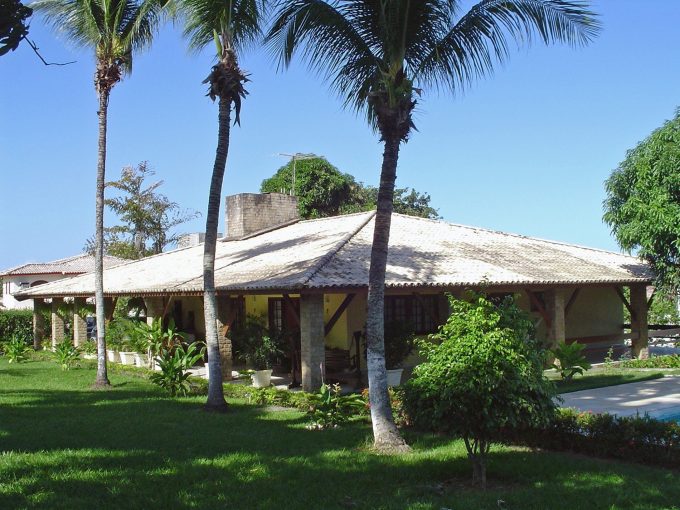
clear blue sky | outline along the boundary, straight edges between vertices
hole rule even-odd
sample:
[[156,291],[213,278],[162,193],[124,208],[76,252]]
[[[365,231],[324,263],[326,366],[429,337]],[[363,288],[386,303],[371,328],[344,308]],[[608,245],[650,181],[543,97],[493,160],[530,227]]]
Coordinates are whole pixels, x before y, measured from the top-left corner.
[[[415,116],[418,130],[402,149],[396,185],[431,193],[432,203],[448,221],[614,250],[617,246],[602,221],[603,182],[630,149],[671,115],[680,103],[680,38],[678,34],[680,3],[676,0],[600,0],[593,3],[603,22],[603,34],[586,49],[536,46],[515,52],[508,64],[461,96],[453,97],[426,91]],[[78,60],[76,64],[63,67],[43,67],[27,45],[0,59],[0,269],[30,261],[44,261],[78,253],[94,229],[94,194],[97,140],[97,102],[92,83],[93,55],[69,47],[35,19],[30,34],[50,61]],[[109,111],[108,178],[118,177],[121,168],[147,159],[164,181],[163,192],[183,206],[204,212],[216,143],[217,108],[206,96],[202,80],[212,67],[212,51],[189,55],[178,27],[164,26],[151,50],[137,57],[133,73],[113,90]],[[341,109],[341,102],[297,61],[289,72],[277,73],[266,52],[256,50],[242,56],[241,64],[251,75],[240,128],[234,127],[223,194],[253,191],[285,161],[280,152],[315,152],[366,183],[377,184],[382,148],[362,118]],[[204,216],[185,227],[187,231],[204,230]]]

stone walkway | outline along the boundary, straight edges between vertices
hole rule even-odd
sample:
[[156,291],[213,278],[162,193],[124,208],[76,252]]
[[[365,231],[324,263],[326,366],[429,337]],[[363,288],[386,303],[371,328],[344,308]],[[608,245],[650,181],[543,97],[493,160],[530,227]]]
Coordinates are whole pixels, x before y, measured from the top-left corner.
[[680,376],[667,376],[663,378],[608,387],[579,391],[562,395],[563,401],[562,406],[595,413],[608,413],[622,416],[646,413],[653,417],[667,414],[680,413]]

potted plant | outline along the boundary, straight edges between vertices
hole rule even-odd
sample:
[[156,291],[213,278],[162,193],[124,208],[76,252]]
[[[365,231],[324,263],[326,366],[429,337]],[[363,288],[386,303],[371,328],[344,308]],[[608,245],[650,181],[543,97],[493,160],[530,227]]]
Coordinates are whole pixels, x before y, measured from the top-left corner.
[[121,346],[121,350],[119,352],[120,360],[123,365],[135,365],[135,355],[136,353],[132,345],[132,342],[130,338],[126,338],[123,342]]
[[384,337],[385,341],[385,360],[387,372],[387,382],[388,386],[396,386],[400,385],[403,372],[403,361],[413,352],[415,345],[415,337],[413,329],[410,325],[398,322],[385,323]]
[[92,360],[97,358],[97,349],[96,342],[88,339],[85,343],[82,350],[82,358]]
[[245,362],[253,367],[255,371],[252,375],[253,386],[258,388],[263,387],[267,387],[271,385],[271,377],[272,371],[271,367],[275,360],[283,353],[274,339],[269,336],[263,336],[259,338],[252,337],[243,343],[239,357]]

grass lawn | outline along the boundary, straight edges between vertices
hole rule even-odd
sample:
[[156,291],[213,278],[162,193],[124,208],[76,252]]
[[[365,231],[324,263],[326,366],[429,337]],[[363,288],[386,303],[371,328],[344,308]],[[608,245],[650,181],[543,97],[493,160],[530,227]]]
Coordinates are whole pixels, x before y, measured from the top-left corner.
[[585,372],[584,376],[578,375],[572,380],[567,382],[559,380],[559,376],[556,371],[549,371],[545,373],[549,378],[555,380],[558,393],[568,393],[588,389],[611,386],[660,378],[667,374],[675,373],[673,369],[669,370],[664,369],[652,370],[627,369],[623,368],[594,368]]
[[470,471],[462,443],[435,436],[409,435],[414,452],[404,456],[378,456],[369,452],[370,426],[362,422],[336,430],[310,431],[305,428],[306,416],[294,410],[276,411],[234,402],[228,415],[205,414],[201,409],[203,398],[168,399],[142,378],[122,373],[111,373],[112,390],[93,391],[94,370],[86,367],[63,373],[53,361],[32,361],[14,366],[0,358],[0,509],[26,508],[73,509],[142,508],[185,509],[196,508],[265,509],[496,509],[501,498],[508,509],[680,509],[680,473],[637,465],[556,453],[534,452],[527,449],[494,447],[489,465],[490,489],[486,492],[468,487]]

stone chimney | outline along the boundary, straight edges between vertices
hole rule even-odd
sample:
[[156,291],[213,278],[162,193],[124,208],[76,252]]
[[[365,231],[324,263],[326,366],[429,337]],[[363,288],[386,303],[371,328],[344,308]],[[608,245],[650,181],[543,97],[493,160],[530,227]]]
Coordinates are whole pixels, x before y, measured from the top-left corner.
[[264,231],[298,220],[299,216],[297,205],[297,197],[279,193],[265,193],[261,194],[249,193],[226,196],[226,237],[231,239],[244,237],[257,232]]

